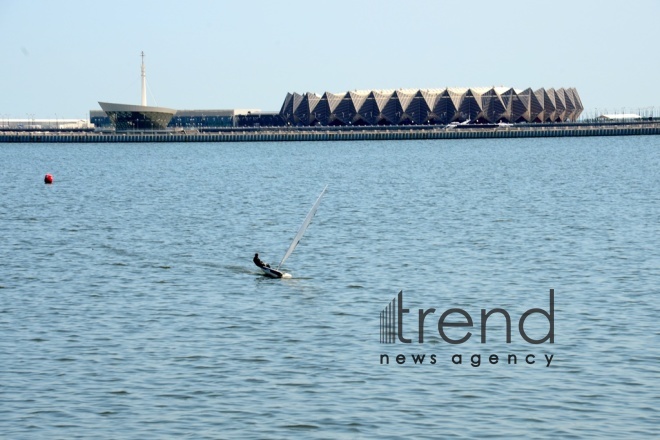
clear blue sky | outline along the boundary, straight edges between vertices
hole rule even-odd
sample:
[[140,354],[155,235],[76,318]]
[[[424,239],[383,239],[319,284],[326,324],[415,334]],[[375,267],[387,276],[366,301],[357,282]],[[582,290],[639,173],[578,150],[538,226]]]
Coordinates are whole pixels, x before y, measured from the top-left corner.
[[287,92],[340,92],[357,89],[476,87],[497,85],[524,88],[576,87],[587,111],[628,112],[650,106],[660,113],[660,59],[657,48],[660,37],[660,0],[570,0],[460,1],[428,0],[242,1],[161,0],[157,1],[0,0],[0,117],[72,118],[87,117],[90,109],[100,109],[96,101],[140,104],[140,51],[146,53],[149,104],[182,109],[255,108],[278,112]]

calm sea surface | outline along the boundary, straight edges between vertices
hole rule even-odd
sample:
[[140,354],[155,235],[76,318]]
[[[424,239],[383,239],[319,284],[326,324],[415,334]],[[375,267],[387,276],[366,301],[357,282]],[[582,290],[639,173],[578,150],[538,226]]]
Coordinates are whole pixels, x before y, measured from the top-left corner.
[[[0,153],[0,437],[9,439],[284,438],[647,438],[659,435],[660,409],[660,136],[549,139],[300,143],[170,144],[1,144]],[[315,198],[328,183],[328,191],[307,234],[285,265],[294,278],[278,281],[262,277],[250,259],[256,251],[267,262],[278,263]],[[520,334],[518,322],[524,312],[535,308],[550,311],[549,290],[554,289],[554,343],[530,344]],[[412,343],[380,344],[379,314],[401,289],[408,310],[402,329]],[[465,309],[475,326],[447,330],[454,340],[471,331],[474,335],[462,345],[443,341],[437,329],[440,315],[450,308]],[[481,309],[503,308],[511,315],[511,343],[507,343],[503,314],[494,314],[488,322],[487,343],[481,343]],[[524,330],[537,340],[550,332],[549,320],[537,311],[528,318]],[[418,309],[437,309],[426,317],[423,343],[418,342]],[[46,172],[54,174],[54,185],[43,184]],[[415,364],[411,355],[425,355],[424,364]],[[465,322],[456,312],[447,321]]]

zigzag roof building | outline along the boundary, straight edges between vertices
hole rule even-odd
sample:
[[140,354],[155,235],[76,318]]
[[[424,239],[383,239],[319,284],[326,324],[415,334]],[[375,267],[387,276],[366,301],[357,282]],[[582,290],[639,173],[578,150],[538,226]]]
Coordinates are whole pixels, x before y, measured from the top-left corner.
[[503,87],[481,88],[409,89],[351,91],[339,94],[326,92],[322,95],[311,93],[288,93],[280,111],[281,117],[289,124],[299,126],[326,125],[407,125],[448,124],[452,122],[493,123],[507,122],[512,123],[526,122],[531,123],[576,121],[584,109],[576,88],[543,89],[533,90],[529,88],[523,90]]

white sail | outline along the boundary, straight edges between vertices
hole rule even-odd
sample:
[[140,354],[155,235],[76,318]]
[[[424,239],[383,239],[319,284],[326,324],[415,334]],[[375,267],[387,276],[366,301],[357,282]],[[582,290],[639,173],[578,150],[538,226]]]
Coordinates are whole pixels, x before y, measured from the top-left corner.
[[278,266],[278,269],[292,253],[300,241],[305,232],[307,228],[311,222],[320,204],[320,202],[327,189],[327,184],[326,186],[318,197],[316,201],[307,215],[292,242]]

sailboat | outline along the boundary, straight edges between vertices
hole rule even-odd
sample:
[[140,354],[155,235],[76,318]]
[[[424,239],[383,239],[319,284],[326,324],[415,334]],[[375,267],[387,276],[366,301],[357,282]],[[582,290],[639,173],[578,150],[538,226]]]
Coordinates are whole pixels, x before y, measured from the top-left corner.
[[282,272],[280,268],[293,252],[305,233],[313,218],[327,189],[327,185],[326,185],[308,213],[293,240],[276,269],[266,266],[261,266],[261,268],[267,276],[274,278],[291,278],[290,274]]

